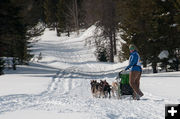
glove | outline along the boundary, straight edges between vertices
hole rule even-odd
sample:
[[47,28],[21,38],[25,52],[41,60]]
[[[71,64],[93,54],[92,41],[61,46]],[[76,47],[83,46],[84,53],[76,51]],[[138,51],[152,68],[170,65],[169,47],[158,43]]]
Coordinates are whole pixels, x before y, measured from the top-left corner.
[[127,67],[126,66],[125,71],[129,69],[129,67]]

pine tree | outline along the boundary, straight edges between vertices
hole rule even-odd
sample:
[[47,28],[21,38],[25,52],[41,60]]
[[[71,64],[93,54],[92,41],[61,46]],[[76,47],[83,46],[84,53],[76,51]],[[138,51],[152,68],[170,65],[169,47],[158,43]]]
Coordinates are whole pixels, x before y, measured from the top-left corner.
[[106,48],[102,46],[98,46],[96,50],[96,53],[95,53],[98,61],[103,62],[107,62],[108,61],[107,50]]
[[0,55],[3,56],[8,57],[12,57],[18,60],[20,64],[25,64],[29,61],[32,56],[30,53],[29,46],[30,48],[30,41],[32,37],[36,36],[41,34],[41,30],[33,29],[33,31],[32,32],[32,28],[36,23],[37,25],[38,17],[35,21],[35,19],[30,19],[28,20],[26,15],[23,13],[27,10],[23,10],[28,8],[24,7],[24,4],[14,4],[16,3],[15,0],[12,1],[8,0],[4,0],[4,1],[0,3],[0,26],[1,24],[0,33],[0,40],[1,42],[0,47],[3,51],[4,52]]
[[70,35],[68,27],[68,23],[69,25],[66,15],[67,8],[66,10],[66,4],[65,0],[59,0],[58,4],[57,5],[57,12],[56,16],[57,16],[58,23],[57,32],[59,37],[60,35],[60,34],[66,31],[68,32],[68,37]]
[[5,63],[3,59],[1,57],[0,60],[0,75],[4,74],[3,71],[5,67],[4,63]]
[[[98,36],[96,40],[105,40],[103,41],[105,42],[97,41],[103,43],[99,45],[95,45],[98,47],[95,49],[99,50],[103,49],[100,47],[105,47],[107,55],[107,60],[110,62],[114,62],[114,56],[117,52],[116,51],[116,34],[117,24],[116,19],[115,6],[115,2],[112,0],[105,1],[103,0],[87,0],[89,1],[84,1],[85,11],[87,16],[85,18],[86,22],[88,25],[88,26],[96,23],[96,26],[101,29],[102,33],[100,37],[102,37],[99,39]],[[101,51],[98,51],[96,52],[101,53]],[[98,48],[99,46],[100,48]],[[97,7],[94,7],[95,6]],[[89,22],[91,23],[88,23]]]
[[49,28],[55,29],[57,26],[57,16],[56,18],[57,6],[58,0],[44,0],[44,4],[43,4],[45,19],[46,23]]
[[[127,54],[129,53],[127,49],[128,44],[133,43],[138,47],[141,56],[142,56],[144,67],[148,63],[152,63],[153,72],[156,73],[157,71],[157,63],[160,62],[164,62],[165,60],[161,61],[158,57],[159,53],[164,50],[168,50],[170,54],[171,58],[176,56],[173,56],[177,48],[179,48],[179,34],[178,27],[175,25],[177,24],[175,18],[177,18],[178,14],[178,9],[173,5],[174,1],[168,1],[170,0],[163,1],[151,0],[153,1],[143,0],[138,0],[134,1],[132,0],[126,1],[120,0],[118,14],[119,12],[119,20],[121,24],[119,26],[123,31],[123,37],[122,37],[127,43],[124,48],[123,51],[126,55]],[[166,62],[168,61],[167,59]]]
[[0,27],[1,25],[0,32],[0,36],[1,40],[0,40],[2,44],[1,46],[4,52],[3,52],[2,56],[15,56],[16,50],[15,52],[16,46],[15,44],[17,40],[20,36],[19,34],[21,31],[21,27],[22,25],[20,21],[21,18],[18,15],[19,9],[14,6],[13,5],[10,1],[10,0],[5,1],[5,0],[1,2],[0,7],[1,5],[0,14]]

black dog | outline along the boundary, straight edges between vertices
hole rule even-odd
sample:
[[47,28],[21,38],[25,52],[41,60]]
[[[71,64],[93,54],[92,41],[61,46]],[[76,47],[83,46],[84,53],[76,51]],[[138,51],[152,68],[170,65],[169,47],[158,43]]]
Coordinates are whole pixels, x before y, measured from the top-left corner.
[[108,94],[110,99],[111,97],[111,92],[110,94],[111,90],[111,87],[107,81],[106,80],[102,81],[101,79],[100,84],[102,86],[102,90],[103,94],[102,96],[105,98],[109,97],[108,96]]

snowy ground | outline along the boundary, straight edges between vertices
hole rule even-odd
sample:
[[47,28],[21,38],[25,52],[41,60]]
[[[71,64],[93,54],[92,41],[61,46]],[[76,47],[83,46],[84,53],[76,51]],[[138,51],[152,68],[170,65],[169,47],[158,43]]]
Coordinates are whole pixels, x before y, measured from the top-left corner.
[[141,81],[141,88],[145,95],[140,101],[131,100],[125,99],[121,100],[113,99],[96,99],[92,97],[90,90],[90,80],[94,79],[96,80],[105,79],[110,83],[113,81],[118,72],[126,66],[128,62],[120,63],[101,63],[97,62],[93,52],[94,52],[94,48],[84,45],[87,38],[91,37],[95,27],[93,26],[86,31],[81,33],[79,37],[73,34],[70,38],[65,37],[57,38],[55,32],[46,30],[40,41],[34,44],[33,50],[36,56],[41,52],[43,57],[43,59],[37,63],[36,60],[29,65],[31,66],[19,66],[17,71],[7,71],[6,75],[0,77],[0,119],[31,119],[35,118],[40,119],[85,119],[83,118],[92,119],[164,119],[165,113],[165,104],[180,103],[179,87],[180,83],[180,72],[171,73],[149,74],[143,74]]

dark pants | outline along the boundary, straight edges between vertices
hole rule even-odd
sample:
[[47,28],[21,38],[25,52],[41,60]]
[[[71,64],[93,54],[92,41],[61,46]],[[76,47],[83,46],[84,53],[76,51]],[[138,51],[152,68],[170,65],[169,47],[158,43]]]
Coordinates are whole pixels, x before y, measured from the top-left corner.
[[129,82],[131,86],[133,89],[134,93],[139,94],[137,95],[143,96],[143,94],[140,89],[139,86],[140,88],[140,82],[141,72],[139,71],[131,71],[129,77]]

